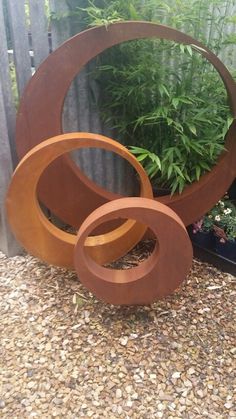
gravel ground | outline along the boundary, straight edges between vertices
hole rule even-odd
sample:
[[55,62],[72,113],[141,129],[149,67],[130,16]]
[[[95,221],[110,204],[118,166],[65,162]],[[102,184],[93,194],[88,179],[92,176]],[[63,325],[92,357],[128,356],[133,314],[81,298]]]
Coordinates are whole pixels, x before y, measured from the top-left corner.
[[128,418],[184,418],[236,418],[235,393],[235,361],[236,357],[235,340],[235,277],[221,272],[210,266],[195,260],[191,274],[188,279],[174,295],[147,307],[113,307],[98,301],[79,283],[74,272],[47,266],[30,256],[20,256],[8,259],[0,253],[0,311],[1,315],[0,336],[0,417],[7,418]]

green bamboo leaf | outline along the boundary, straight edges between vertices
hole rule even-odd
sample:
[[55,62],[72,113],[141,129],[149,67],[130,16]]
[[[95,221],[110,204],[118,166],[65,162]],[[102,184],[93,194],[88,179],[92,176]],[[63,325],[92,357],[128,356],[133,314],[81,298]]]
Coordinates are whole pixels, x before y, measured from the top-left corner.
[[186,48],[190,56],[192,57],[193,53],[191,46],[192,45],[186,45]]
[[133,146],[129,146],[129,150],[133,153],[131,154],[149,154],[150,152],[146,149],[139,147]]
[[179,104],[179,98],[173,98],[172,101],[172,103],[175,109],[177,109],[177,108]]
[[184,189],[185,185],[186,184],[184,179],[180,178],[178,182],[179,183],[178,188],[178,192],[181,193],[182,193],[183,189]]
[[191,132],[195,135],[197,135],[197,130],[195,125],[193,124],[188,123],[187,125]]
[[186,104],[193,104],[193,101],[191,99],[183,97],[181,97],[180,96],[179,101]]
[[201,175],[201,167],[197,166],[196,166],[195,170],[196,174],[196,178],[198,181]]
[[140,18],[140,17],[137,12],[137,11],[134,6],[135,5],[131,4],[129,6],[130,18],[133,20],[139,20]]
[[190,184],[192,181],[192,180],[188,174],[186,170],[184,173],[185,180],[186,179]]
[[205,162],[204,161],[200,161],[199,164],[202,168],[209,171],[210,169],[209,165]]
[[204,150],[203,147],[196,143],[193,142],[193,140],[190,144],[190,147],[199,154],[202,155],[203,155]]
[[157,173],[159,169],[157,168],[156,167],[154,171],[153,169],[153,171],[150,175],[151,180],[154,176],[156,176]]
[[177,172],[181,178],[185,179],[185,178],[182,172],[178,166],[176,165],[174,165],[174,169],[176,173]]
[[173,122],[173,119],[168,117],[167,118],[167,123],[169,127]]
[[141,154],[143,155],[138,155],[140,156],[136,157],[139,162],[143,161],[145,159],[147,159],[145,158],[149,155],[147,154]]
[[171,191],[171,195],[173,195],[176,191],[178,188],[179,183],[178,179],[175,179],[173,183],[172,184]]
[[169,91],[167,89],[165,85],[161,84],[159,84],[158,87],[158,89],[162,97],[165,93],[168,97],[170,97]]
[[154,161],[159,169],[161,170],[161,166],[162,167],[160,158],[155,154],[154,155]]
[[234,119],[232,118],[234,117],[229,116],[227,119],[227,129],[229,129]]
[[171,179],[170,178],[173,172],[173,165],[171,164],[168,169],[167,175],[167,179]]
[[176,155],[179,159],[180,161],[182,158],[182,156],[180,151],[178,147],[176,147],[175,150],[174,149]]

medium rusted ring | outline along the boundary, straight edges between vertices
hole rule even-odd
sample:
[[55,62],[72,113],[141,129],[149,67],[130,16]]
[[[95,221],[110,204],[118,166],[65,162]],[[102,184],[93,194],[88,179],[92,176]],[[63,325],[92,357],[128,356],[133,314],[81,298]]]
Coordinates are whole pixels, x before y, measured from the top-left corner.
[[[191,45],[214,66],[225,84],[233,116],[236,117],[236,84],[224,64],[205,46],[191,37],[177,30],[161,25],[144,22],[124,22],[111,25],[107,28],[103,27],[98,27],[87,30],[78,34],[63,44],[43,62],[28,84],[21,101],[17,119],[16,137],[18,153],[21,157],[31,148],[45,139],[61,133],[61,116],[66,93],[72,81],[76,75],[87,62],[106,49],[125,41],[143,38],[161,38]],[[116,195],[109,193],[89,181],[67,156],[63,156],[52,164],[44,174],[40,182],[40,197],[47,207],[68,224],[78,227],[88,214],[108,200],[116,199]],[[236,156],[235,121],[229,131],[226,138],[226,147],[227,151],[222,154],[217,164],[210,173],[205,174],[201,179],[185,189],[181,195],[168,196],[164,198],[158,199],[175,210],[184,222],[187,225],[199,218],[212,207],[225,192],[236,176]],[[85,207],[81,203],[80,196],[86,197],[85,201],[90,203]],[[54,70],[60,67],[60,71]]]
[[[191,267],[192,261],[192,246],[188,234],[182,221],[170,208],[153,200],[142,198],[122,198],[105,204],[89,215],[80,228],[77,237],[77,241],[74,252],[74,263],[79,279],[88,289],[100,299],[112,304],[130,305],[135,304],[149,304],[172,293],[186,277]],[[152,231],[157,238],[157,243],[153,252],[150,257],[138,266],[128,270],[120,270],[108,269],[97,264],[88,254],[84,245],[88,236],[94,228],[98,227],[102,223],[113,219],[114,217],[133,218],[138,222],[146,224]]]
[[[58,136],[45,141],[32,149],[21,161],[15,171],[9,187],[6,201],[8,218],[12,230],[19,241],[28,252],[48,263],[59,266],[73,268],[73,253],[76,240],[76,236],[63,231],[52,225],[42,212],[37,199],[37,185],[41,175],[47,166],[55,159],[64,153],[77,149],[92,147],[97,147],[117,153],[128,161],[136,170],[140,178],[141,196],[153,198],[151,185],[144,169],[132,154],[123,146],[115,141],[100,135],[85,133],[72,133]],[[115,260],[128,252],[144,235],[147,227],[129,219],[118,228],[106,234],[88,237],[85,244],[88,253],[99,263],[105,263]]]

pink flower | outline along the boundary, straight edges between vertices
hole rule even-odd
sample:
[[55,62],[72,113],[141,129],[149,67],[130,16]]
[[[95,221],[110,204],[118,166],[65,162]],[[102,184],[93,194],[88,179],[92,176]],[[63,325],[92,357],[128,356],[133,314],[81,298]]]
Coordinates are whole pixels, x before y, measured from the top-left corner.
[[220,238],[220,243],[225,243],[226,242],[224,238]]
[[201,219],[199,220],[194,223],[193,224],[193,232],[194,234],[198,232],[200,230],[201,230],[203,222],[203,219]]

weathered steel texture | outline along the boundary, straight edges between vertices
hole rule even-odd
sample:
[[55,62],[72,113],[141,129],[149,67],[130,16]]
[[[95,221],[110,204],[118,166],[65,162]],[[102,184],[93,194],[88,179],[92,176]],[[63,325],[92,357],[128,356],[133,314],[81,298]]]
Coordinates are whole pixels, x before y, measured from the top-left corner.
[[[140,176],[141,188],[140,196],[153,199],[152,188],[150,182],[144,169],[136,159],[126,148],[115,141],[101,135],[84,133],[71,133],[55,137],[45,141],[34,148],[21,160],[14,173],[7,195],[7,210],[9,222],[15,235],[27,251],[46,262],[60,266],[73,268],[73,253],[76,240],[76,236],[63,231],[54,226],[44,215],[38,203],[37,186],[40,176],[48,165],[59,156],[76,148],[94,147],[101,148],[117,153],[125,158],[135,169]],[[97,262],[102,264],[115,260],[125,254],[142,238],[146,231],[146,226],[129,219],[117,228],[104,234],[87,238],[85,245],[88,252]],[[79,192],[81,197],[81,207],[90,208],[90,203],[86,201],[86,192],[87,186],[85,182]]]
[[0,156],[0,250],[4,252],[8,256],[14,256],[20,252],[20,247],[13,236],[9,228],[8,223],[6,218],[5,207],[5,199],[7,190],[11,177],[13,169],[12,159],[9,141],[7,120],[6,117],[4,105],[4,98],[1,79],[0,80],[0,151],[1,149]]
[[4,106],[6,114],[7,127],[8,131],[8,136],[12,157],[13,165],[16,166],[17,162],[17,158],[15,144],[15,122],[16,114],[13,99],[11,81],[9,67],[7,42],[6,37],[4,20],[3,11],[3,5],[0,1],[0,77],[2,86],[2,90],[4,102]]
[[36,70],[42,62],[49,54],[48,26],[48,23],[45,12],[45,1],[39,0],[41,1],[29,0],[30,22],[30,30],[32,39],[32,43],[34,54],[34,65]]
[[[233,116],[236,117],[236,85],[228,70],[218,58],[206,47],[189,36],[174,29],[165,26],[144,22],[125,22],[111,25],[107,28],[99,27],[82,32],[67,41],[52,54],[43,63],[29,83],[21,102],[17,122],[17,146],[20,158],[35,145],[47,138],[61,133],[61,116],[64,98],[72,80],[85,64],[99,53],[112,46],[128,40],[154,37],[171,40],[190,45],[214,65],[225,84]],[[74,226],[79,226],[90,212],[107,201],[113,199],[117,196],[98,188],[94,193],[93,183],[88,181],[80,170],[76,170],[68,156],[63,156],[46,170],[40,182],[40,196],[45,205],[49,208],[62,220]],[[185,223],[187,225],[199,218],[224,194],[236,175],[235,153],[236,143],[234,137],[235,121],[228,133],[226,143],[227,151],[222,154],[217,165],[197,182],[186,188],[182,194],[157,199],[173,208]],[[80,191],[86,181],[87,186],[84,198],[89,205],[81,211]],[[48,108],[54,111],[48,113]],[[54,71],[59,67],[61,71]]]
[[[187,232],[181,220],[170,208],[153,200],[142,198],[122,198],[105,204],[89,215],[82,225],[78,233],[74,256],[74,261],[77,273],[82,283],[99,298],[109,303],[122,305],[143,304],[149,304],[172,293],[186,277],[192,265],[192,246]],[[131,218],[150,227],[157,239],[155,249],[149,258],[134,268],[127,270],[108,269],[97,264],[88,254],[84,245],[91,231],[105,221],[109,221],[117,217]]]
[[25,0],[8,0],[7,3],[10,17],[11,27],[11,35],[13,43],[14,56],[15,68],[16,68],[17,84],[19,95],[23,93],[24,88],[31,77],[32,74],[31,69],[31,62],[29,52],[28,32],[26,23],[25,10]]

